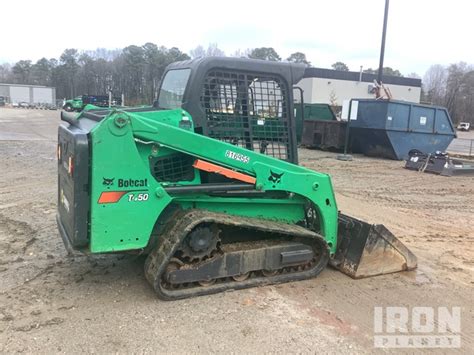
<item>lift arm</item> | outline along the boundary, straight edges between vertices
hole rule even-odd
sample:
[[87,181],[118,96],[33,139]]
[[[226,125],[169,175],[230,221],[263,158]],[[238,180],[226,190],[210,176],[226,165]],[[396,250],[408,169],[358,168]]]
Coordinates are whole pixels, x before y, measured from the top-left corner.
[[[164,122],[180,120],[184,123],[192,122],[192,118],[183,109],[151,113],[141,112],[136,113],[119,111],[114,111],[101,122],[92,132],[95,137],[92,158],[100,154],[100,147],[113,138],[110,142],[119,149],[122,140],[128,148],[121,150],[122,154],[129,154],[131,142],[135,146],[135,140],[151,143],[193,156],[200,160],[223,167],[254,178],[255,189],[261,191],[284,191],[302,196],[312,202],[318,214],[321,228],[321,233],[325,238],[332,254],[336,251],[337,237],[338,212],[330,177],[326,174],[316,172],[281,160],[195,133],[191,130],[180,128]],[[155,193],[163,202],[170,203],[174,199],[166,191],[163,185],[158,184]],[[92,214],[98,218],[92,221],[101,224],[100,214]],[[103,169],[96,163],[93,168],[93,175],[95,169]],[[108,160],[105,156],[99,160],[102,162]],[[96,206],[95,211],[100,212]]]

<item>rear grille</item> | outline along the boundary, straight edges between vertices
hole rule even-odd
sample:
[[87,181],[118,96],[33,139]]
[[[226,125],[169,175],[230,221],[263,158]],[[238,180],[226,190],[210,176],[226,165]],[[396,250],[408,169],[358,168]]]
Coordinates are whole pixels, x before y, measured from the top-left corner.
[[219,71],[215,70],[208,73],[205,79],[201,100],[201,104],[206,113],[207,121],[207,135],[211,137],[242,147],[285,160],[292,160],[290,145],[290,133],[288,101],[288,89],[283,80],[276,76],[272,76],[228,71]]
[[194,170],[193,165],[195,158],[189,155],[179,153],[164,157],[152,158],[150,163],[152,174],[158,182],[168,182],[191,181],[194,179]]

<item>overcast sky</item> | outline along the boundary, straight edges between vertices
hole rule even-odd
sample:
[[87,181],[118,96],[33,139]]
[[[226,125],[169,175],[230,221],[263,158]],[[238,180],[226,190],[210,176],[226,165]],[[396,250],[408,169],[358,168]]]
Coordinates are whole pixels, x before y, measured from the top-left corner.
[[[206,47],[210,43],[215,43],[229,55],[240,49],[268,46],[274,47],[283,58],[296,51],[304,52],[313,65],[319,67],[328,67],[336,61],[343,61],[353,70],[358,71],[360,66],[376,68],[378,64],[383,16],[384,0],[320,0],[306,1],[290,0],[282,1],[246,0],[228,1],[198,0],[192,1],[174,0],[125,0],[106,1],[94,0],[64,1],[46,0],[4,0],[0,6],[0,63],[28,59],[35,61],[42,57],[58,58],[65,48],[76,48],[80,50],[91,50],[101,47],[111,49],[151,42],[168,47],[175,46],[186,52],[200,44]],[[447,64],[460,61],[474,63],[473,25],[474,1],[468,0],[391,0],[390,5],[385,61],[385,65],[400,70],[404,75],[415,72],[422,76],[430,64]]]

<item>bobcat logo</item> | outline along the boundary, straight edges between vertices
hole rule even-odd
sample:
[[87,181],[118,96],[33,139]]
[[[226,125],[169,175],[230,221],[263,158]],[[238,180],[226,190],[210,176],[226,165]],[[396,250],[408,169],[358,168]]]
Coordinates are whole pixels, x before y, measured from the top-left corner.
[[115,178],[108,179],[108,178],[103,177],[103,185],[108,186],[109,186],[113,185],[114,181]]
[[270,170],[270,176],[268,178],[269,181],[275,184],[277,184],[281,182],[281,177],[285,174],[283,173],[279,174],[275,173],[274,172]]

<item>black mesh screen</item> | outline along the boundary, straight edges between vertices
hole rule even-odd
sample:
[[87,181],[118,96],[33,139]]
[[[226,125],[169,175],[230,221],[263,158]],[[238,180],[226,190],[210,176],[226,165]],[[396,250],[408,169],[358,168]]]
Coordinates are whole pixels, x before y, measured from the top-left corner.
[[190,181],[194,179],[194,170],[193,165],[195,157],[188,155],[179,153],[164,157],[152,158],[150,163],[152,174],[158,182],[169,182]]
[[289,122],[288,89],[283,81],[277,77],[267,76],[255,74],[213,70],[205,78],[201,101],[207,117],[207,135],[214,138],[284,160],[292,160],[289,139]]

